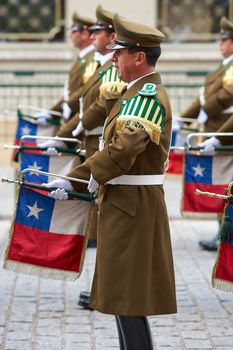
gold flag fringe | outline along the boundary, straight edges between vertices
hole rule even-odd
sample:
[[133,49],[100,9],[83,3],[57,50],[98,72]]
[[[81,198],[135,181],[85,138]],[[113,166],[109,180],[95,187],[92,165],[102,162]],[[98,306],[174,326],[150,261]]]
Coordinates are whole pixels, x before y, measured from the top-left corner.
[[217,289],[222,291],[229,292],[233,293],[233,283],[231,282],[230,282],[223,280],[218,279],[214,277],[212,280],[212,284],[213,288]]
[[21,273],[29,275],[47,279],[60,280],[68,282],[75,281],[80,275],[81,271],[79,272],[73,272],[64,270],[60,270],[52,268],[41,267],[33,265],[27,264],[21,262],[15,261],[9,259],[4,262],[3,268],[7,270],[12,271],[16,273]]

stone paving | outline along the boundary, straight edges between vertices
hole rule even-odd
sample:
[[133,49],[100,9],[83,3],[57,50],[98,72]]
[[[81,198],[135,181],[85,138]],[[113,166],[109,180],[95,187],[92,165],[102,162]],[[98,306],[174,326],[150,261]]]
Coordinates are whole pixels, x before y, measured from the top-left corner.
[[[95,249],[88,249],[84,271],[79,280],[75,282],[65,283],[57,281],[43,280],[30,276],[20,275],[0,269],[0,350],[113,350],[119,348],[115,323],[113,316],[82,310],[77,304],[79,292],[90,288],[95,258]],[[178,306],[178,313],[174,315],[148,317],[151,327],[156,350],[206,349],[233,350],[233,295],[215,290],[210,285],[211,270],[215,259],[215,253],[201,251],[198,246],[198,239],[211,237],[217,231],[217,225],[215,221],[194,221],[181,219],[171,220],[172,239],[174,252]],[[1,220],[0,250],[2,254],[10,222]]]

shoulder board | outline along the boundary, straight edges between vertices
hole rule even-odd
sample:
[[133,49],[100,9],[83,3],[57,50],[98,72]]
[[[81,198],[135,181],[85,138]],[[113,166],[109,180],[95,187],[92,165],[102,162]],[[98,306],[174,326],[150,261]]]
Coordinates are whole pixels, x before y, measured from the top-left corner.
[[100,94],[102,94],[105,90],[110,91],[121,92],[121,91],[126,84],[121,80],[118,77],[117,71],[115,66],[111,65],[108,69],[103,72],[101,72],[101,76],[102,78],[100,88]]
[[117,128],[122,130],[126,125],[129,125],[129,121],[138,122],[140,126],[142,124],[147,133],[148,132],[152,141],[158,144],[159,143],[160,135],[164,126],[165,120],[165,114],[164,109],[160,102],[154,97],[150,95],[149,96],[141,95],[135,95],[131,99],[122,101],[121,107],[119,115],[117,119]]
[[87,64],[85,63],[87,62],[85,58],[82,58],[80,62],[81,65]]
[[144,96],[155,96],[157,94],[156,89],[156,84],[150,83],[146,83],[142,88],[142,89],[138,91],[138,94]]
[[83,83],[85,84],[89,79],[92,75],[94,75],[95,72],[97,68],[98,64],[99,63],[95,60],[94,60],[90,62],[86,65],[85,71],[83,75]]
[[225,74],[223,78],[223,85],[224,87],[229,85],[233,85],[233,66],[231,65],[230,67],[226,69]]

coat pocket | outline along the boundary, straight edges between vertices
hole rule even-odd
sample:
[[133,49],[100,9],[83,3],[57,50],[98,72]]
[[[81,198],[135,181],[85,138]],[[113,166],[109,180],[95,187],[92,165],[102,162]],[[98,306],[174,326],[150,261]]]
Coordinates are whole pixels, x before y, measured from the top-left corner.
[[138,204],[137,187],[135,186],[122,186],[116,185],[118,186],[111,185],[113,186],[109,186],[107,194],[107,199],[110,203],[124,212],[132,216],[135,216],[137,211]]

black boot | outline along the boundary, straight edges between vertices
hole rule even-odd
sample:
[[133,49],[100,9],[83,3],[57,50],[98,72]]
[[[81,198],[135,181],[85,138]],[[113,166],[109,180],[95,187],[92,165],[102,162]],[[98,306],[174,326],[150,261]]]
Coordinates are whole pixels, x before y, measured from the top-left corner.
[[119,322],[118,316],[115,316],[116,324],[117,325],[118,337],[120,346],[120,350],[125,350],[123,339],[122,333],[120,325],[120,320]]
[[124,350],[154,350],[149,324],[147,318],[143,316],[116,316],[119,323],[124,345]]
[[218,243],[218,235],[220,234],[217,234],[213,239],[209,240],[203,240],[199,241],[199,243],[200,247],[204,250],[211,251],[217,251]]
[[90,300],[90,295],[91,293],[86,291],[82,291],[80,294],[79,298],[78,305],[84,308],[85,309],[92,310],[94,309],[90,308],[89,304]]

